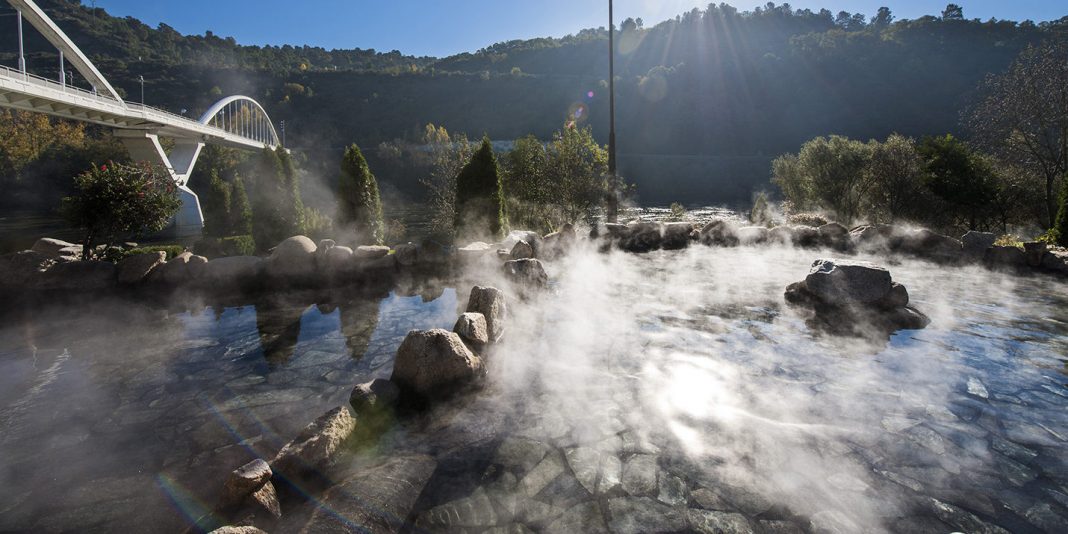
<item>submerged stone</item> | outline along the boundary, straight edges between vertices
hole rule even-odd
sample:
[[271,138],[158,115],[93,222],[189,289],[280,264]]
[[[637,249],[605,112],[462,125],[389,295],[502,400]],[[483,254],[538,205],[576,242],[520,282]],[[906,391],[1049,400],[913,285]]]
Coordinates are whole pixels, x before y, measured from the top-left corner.
[[658,488],[657,478],[659,469],[657,463],[657,457],[653,455],[638,454],[629,458],[623,465],[622,478],[622,486],[624,491],[632,495],[645,495],[655,493]]
[[670,507],[647,497],[622,497],[610,499],[608,503],[610,519],[609,526],[613,532],[630,534],[672,532],[682,531],[690,524],[685,513],[678,509]]
[[304,428],[301,433],[279,451],[271,465],[274,470],[289,478],[298,477],[307,471],[316,469],[325,465],[341,447],[344,442],[355,430],[356,422],[346,406],[340,406],[324,414]]
[[708,534],[747,534],[755,531],[747,519],[741,514],[698,509],[687,509],[687,517],[690,527],[697,532]]

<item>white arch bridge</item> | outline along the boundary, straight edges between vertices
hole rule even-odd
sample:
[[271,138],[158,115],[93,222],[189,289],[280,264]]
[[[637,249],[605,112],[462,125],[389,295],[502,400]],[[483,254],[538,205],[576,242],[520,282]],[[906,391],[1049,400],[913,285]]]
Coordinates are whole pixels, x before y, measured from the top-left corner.
[[[19,64],[17,70],[0,65],[0,107],[44,113],[62,118],[92,123],[112,128],[127,148],[134,160],[161,164],[168,169],[181,190],[183,207],[175,219],[175,232],[180,236],[198,235],[203,227],[203,218],[198,198],[188,186],[189,177],[204,145],[209,144],[247,150],[275,149],[282,144],[264,107],[251,98],[239,95],[225,98],[213,105],[197,120],[162,110],[125,101],[62,30],[32,0],[6,0],[18,12]],[[60,64],[57,80],[47,79],[27,72],[23,50],[22,27],[24,19],[59,50]],[[66,70],[69,63],[93,89],[88,90],[73,86]],[[174,139],[174,145],[168,153],[160,143],[160,137]]]

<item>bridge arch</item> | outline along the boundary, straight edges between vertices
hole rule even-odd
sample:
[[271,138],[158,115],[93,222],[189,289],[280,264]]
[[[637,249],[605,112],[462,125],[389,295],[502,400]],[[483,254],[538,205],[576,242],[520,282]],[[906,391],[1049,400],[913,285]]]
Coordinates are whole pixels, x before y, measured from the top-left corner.
[[251,98],[243,95],[235,95],[221,99],[206,110],[199,120],[201,124],[222,129],[230,133],[252,139],[273,148],[281,145],[279,137],[269,116],[265,110],[258,102]]

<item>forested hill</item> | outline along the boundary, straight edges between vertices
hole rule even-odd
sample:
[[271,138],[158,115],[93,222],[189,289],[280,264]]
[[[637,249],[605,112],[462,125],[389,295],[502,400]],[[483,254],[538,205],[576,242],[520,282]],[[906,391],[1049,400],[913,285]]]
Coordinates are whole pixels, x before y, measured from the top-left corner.
[[[974,96],[978,83],[989,73],[1003,71],[1024,47],[1044,39],[1068,39],[1068,17],[1046,23],[968,20],[966,11],[949,7],[942,16],[896,21],[889,9],[870,14],[815,12],[770,4],[744,13],[723,4],[689,12],[651,27],[625,19],[617,36],[617,113],[621,172],[638,185],[643,202],[725,202],[747,199],[752,188],[766,187],[770,159],[817,135],[836,133],[862,139],[883,138],[894,131],[913,136],[950,132],[961,134],[959,115]],[[41,0],[41,4],[101,66],[106,75],[133,96],[139,91],[137,76],[146,76],[146,103],[175,110],[200,111],[220,94],[243,93],[262,100],[276,121],[285,119],[291,145],[337,151],[353,140],[368,148],[395,138],[410,137],[429,121],[476,137],[485,132],[495,139],[511,139],[530,133],[545,139],[569,120],[590,121],[599,140],[607,141],[607,33],[602,29],[589,29],[572,36],[500,43],[476,52],[436,60],[368,50],[332,51],[306,47],[246,47],[216,36],[183,36],[164,25],[157,29],[61,0]],[[10,64],[12,46],[4,44],[4,64]],[[39,53],[35,59],[49,65],[47,55]]]

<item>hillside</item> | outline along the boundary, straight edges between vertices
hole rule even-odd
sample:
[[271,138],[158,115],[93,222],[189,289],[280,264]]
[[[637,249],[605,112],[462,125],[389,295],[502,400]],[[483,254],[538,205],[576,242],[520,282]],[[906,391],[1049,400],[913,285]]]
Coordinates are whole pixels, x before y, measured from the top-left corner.
[[[835,133],[863,139],[899,132],[911,136],[959,131],[959,117],[983,76],[1003,70],[1024,47],[1048,38],[1066,39],[1068,17],[1052,23],[966,20],[961,14],[894,21],[889,11],[870,18],[860,14],[816,12],[771,5],[748,12],[713,5],[646,28],[637,21],[625,20],[618,35],[617,106],[621,173],[638,184],[642,202],[730,202],[748,199],[753,189],[767,188],[769,160],[814,136]],[[369,147],[391,139],[409,137],[428,121],[475,136],[512,139],[531,132],[545,139],[569,120],[590,121],[599,140],[607,141],[607,34],[603,29],[584,31],[572,36],[500,43],[476,52],[438,59],[364,50],[243,46],[220,36],[183,36],[163,24],[158,28],[61,0],[39,2],[127,95],[139,95],[138,76],[145,75],[146,103],[176,111],[200,112],[221,94],[246,93],[262,101],[276,122],[285,119],[290,145],[333,162],[350,141]],[[54,59],[43,44],[30,41],[31,66],[54,70]],[[11,64],[13,46],[4,42],[0,61]],[[417,186],[396,183],[403,192],[418,194]]]

